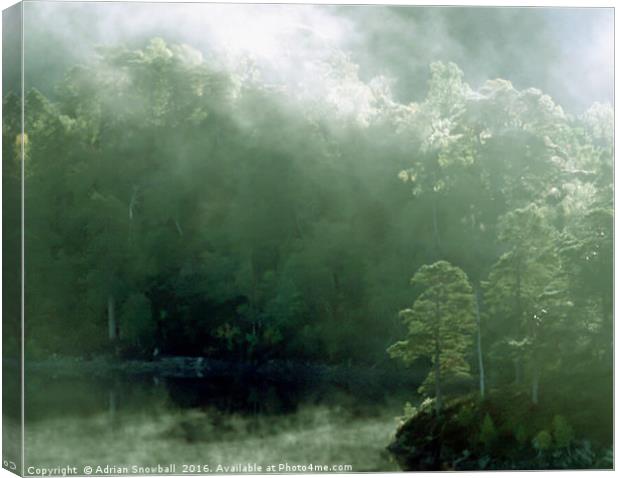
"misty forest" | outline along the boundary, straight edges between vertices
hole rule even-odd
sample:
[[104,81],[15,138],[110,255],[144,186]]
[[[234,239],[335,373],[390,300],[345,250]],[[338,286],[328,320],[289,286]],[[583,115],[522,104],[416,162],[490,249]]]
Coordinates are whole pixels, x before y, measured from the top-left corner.
[[[78,11],[83,25],[95,25],[123,5],[55,5],[58,17],[45,28],[28,31],[28,14],[45,23],[41,3],[25,9],[25,120],[21,133],[21,92],[4,87],[3,188],[18,197],[23,168],[25,204],[26,463],[95,462],[151,465],[161,462],[222,463],[351,464],[351,471],[612,468],[613,244],[613,110],[608,96],[591,93],[607,70],[594,68],[581,49],[560,65],[550,25],[589,22],[594,12],[452,9],[374,7],[385,32],[364,14],[373,7],[254,7],[265,28],[249,27],[247,44],[207,42],[199,31],[175,37],[174,29],[138,28],[139,14],[112,18],[124,33],[83,41],[49,33]],[[366,46],[333,40],[353,33],[332,33],[341,20],[364,30]],[[283,12],[292,13],[292,32],[272,42],[259,35],[283,23]],[[425,33],[421,39],[435,44],[407,47],[403,23]],[[190,16],[206,6],[169,6],[171,13]],[[5,226],[19,224],[19,209],[4,211]],[[5,320],[5,350],[18,350]],[[216,7],[222,15],[204,26],[227,22],[226,6]],[[586,44],[593,29],[573,29]],[[578,72],[584,67],[594,82],[581,81]],[[19,240],[16,227],[4,235]],[[313,27],[308,11],[320,16]]]

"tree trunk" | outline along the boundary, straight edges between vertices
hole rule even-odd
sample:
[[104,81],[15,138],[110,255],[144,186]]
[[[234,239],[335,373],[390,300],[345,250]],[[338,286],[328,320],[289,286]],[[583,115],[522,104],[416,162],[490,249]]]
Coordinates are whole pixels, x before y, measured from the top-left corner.
[[134,213],[134,208],[137,200],[138,188],[137,186],[134,186],[132,192],[132,197],[131,195],[128,211],[130,221],[134,220],[133,219]]
[[438,224],[437,213],[437,194],[435,191],[433,194],[432,206],[433,222],[433,240],[435,251],[437,257],[441,256],[440,236]]
[[117,326],[115,312],[115,300],[113,295],[109,295],[107,303],[108,323],[108,336],[110,341],[115,341],[117,338]]
[[479,380],[480,394],[483,399],[485,395],[485,376],[483,359],[482,352],[481,328],[480,305],[480,293],[479,288],[480,287],[476,286],[475,295],[476,314],[477,322],[477,350],[479,373]]
[[514,362],[515,370],[515,384],[519,386],[522,382],[522,371],[521,362],[520,358],[516,358],[512,361]]
[[179,235],[179,236],[183,236],[183,231],[178,220],[178,219],[175,218],[174,221],[177,231]]
[[440,344],[440,325],[439,300],[436,300],[436,321],[434,331],[434,365],[435,397],[435,409],[437,414],[441,413],[442,405],[441,377],[440,362],[440,353],[441,349]]
[[[522,285],[521,262],[520,254],[519,256],[518,254],[516,264],[516,278],[515,301],[517,332],[517,336],[521,338],[523,326],[521,322],[523,317],[522,297]],[[514,359],[515,369],[515,384],[519,386],[522,382],[522,361],[520,356],[518,356]],[[520,355],[519,350],[516,354]]]
[[521,265],[521,261],[518,257],[516,267],[516,278],[515,297],[515,301],[517,320],[518,325],[522,319],[522,314],[523,310],[522,305],[522,288]]

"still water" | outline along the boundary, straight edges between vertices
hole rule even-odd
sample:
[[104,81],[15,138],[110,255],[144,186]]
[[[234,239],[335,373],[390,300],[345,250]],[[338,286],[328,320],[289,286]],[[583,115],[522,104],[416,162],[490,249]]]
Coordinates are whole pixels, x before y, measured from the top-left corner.
[[260,465],[264,473],[271,464],[278,471],[295,470],[285,466],[348,465],[341,471],[392,471],[398,469],[385,449],[394,434],[407,392],[372,391],[372,386],[351,387],[334,384],[306,385],[237,379],[179,378],[121,375],[114,377],[73,376],[61,378],[41,372],[28,374],[26,378],[26,467],[78,466],[81,474],[84,466],[109,466],[108,471],[126,471],[121,468],[135,465],[145,467],[176,465],[175,471],[231,471],[230,466]]

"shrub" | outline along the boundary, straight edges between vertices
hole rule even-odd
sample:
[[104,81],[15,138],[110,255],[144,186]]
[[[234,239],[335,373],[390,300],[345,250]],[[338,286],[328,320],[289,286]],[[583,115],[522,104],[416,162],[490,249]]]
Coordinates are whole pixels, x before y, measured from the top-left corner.
[[455,419],[458,424],[464,427],[467,427],[472,424],[475,418],[475,412],[473,406],[468,404],[466,404],[461,407],[456,416]]
[[527,433],[526,428],[522,425],[524,424],[519,424],[516,429],[514,433],[514,436],[517,442],[520,446],[522,446],[526,443],[527,439]]
[[414,406],[408,401],[407,401],[404,406],[403,412],[402,416],[398,417],[399,422],[403,424],[407,421],[412,418],[418,413],[418,409]]
[[565,449],[569,447],[571,443],[574,438],[574,432],[572,428],[568,422],[564,417],[560,415],[556,415],[553,420],[552,428],[553,430],[553,437],[556,447],[561,449]]
[[595,460],[595,454],[589,441],[584,440],[576,444],[572,453],[572,458],[571,462],[573,468],[590,468],[594,466]]
[[425,411],[432,410],[434,406],[435,402],[435,399],[431,397],[426,397],[422,402],[419,407],[420,412],[421,411]]
[[546,430],[542,430],[533,438],[532,443],[533,446],[539,453],[547,450],[551,447],[552,443],[552,437],[550,433]]
[[487,447],[491,446],[495,440],[497,436],[497,432],[493,421],[489,414],[487,413],[484,418],[480,432],[480,441]]

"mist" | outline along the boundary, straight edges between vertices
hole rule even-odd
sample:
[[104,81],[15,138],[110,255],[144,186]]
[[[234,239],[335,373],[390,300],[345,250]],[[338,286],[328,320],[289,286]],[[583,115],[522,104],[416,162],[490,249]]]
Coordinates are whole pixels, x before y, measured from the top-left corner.
[[434,61],[453,61],[463,69],[467,81],[476,88],[489,79],[502,78],[510,80],[519,89],[535,87],[550,95],[569,112],[580,114],[593,102],[611,102],[613,93],[613,10],[603,8],[483,8],[356,6],[183,4],[46,3],[26,3],[25,41],[27,81],[43,91],[51,91],[69,65],[90,60],[96,46],[121,44],[138,45],[155,35],[174,43],[185,43],[197,49],[209,60],[230,68],[243,57],[255,61],[265,82],[292,86],[314,82],[313,69],[339,52],[348,56],[353,64],[358,65],[360,79],[366,83],[379,75],[394,80],[394,98],[403,103],[420,100],[425,95],[430,63]]
[[[26,356],[25,438],[33,465],[99,462],[153,465],[151,459],[170,460],[171,453],[195,462],[205,451],[228,467],[235,456],[251,462],[351,464],[351,471],[513,469],[607,469],[613,467],[613,107],[613,9],[481,8],[285,5],[29,2],[24,4],[24,96],[15,70],[3,87],[3,170],[5,254],[14,258],[4,280],[16,289],[21,283],[20,246],[23,242],[25,343],[20,318],[21,295],[14,293],[2,348],[11,357]],[[15,405],[6,415],[14,426],[5,435],[11,440],[19,429],[22,413]],[[6,44],[19,45],[19,30],[6,28]]]

